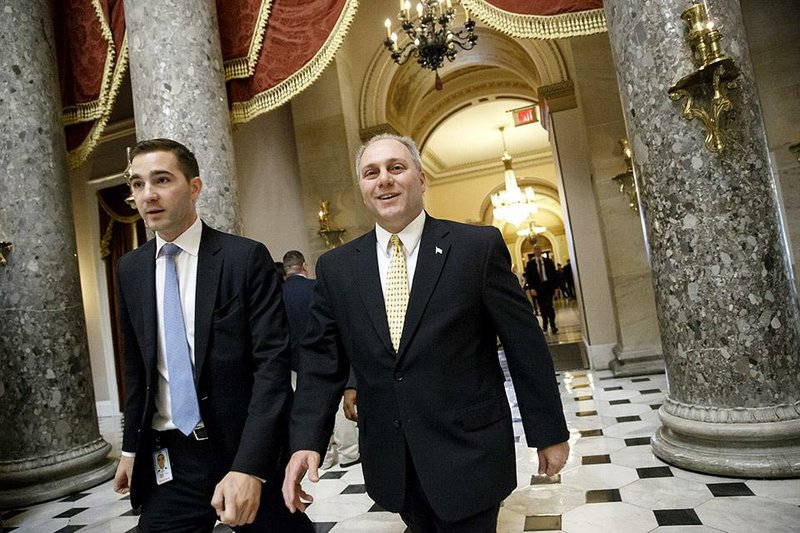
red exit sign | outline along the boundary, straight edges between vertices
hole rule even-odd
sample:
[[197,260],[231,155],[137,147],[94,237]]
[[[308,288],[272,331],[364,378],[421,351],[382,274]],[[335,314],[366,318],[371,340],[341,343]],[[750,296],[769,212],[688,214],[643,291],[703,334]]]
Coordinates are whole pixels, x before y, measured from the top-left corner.
[[515,126],[519,126],[533,123],[537,122],[536,109],[535,105],[530,105],[532,106],[528,106],[511,110],[513,117]]

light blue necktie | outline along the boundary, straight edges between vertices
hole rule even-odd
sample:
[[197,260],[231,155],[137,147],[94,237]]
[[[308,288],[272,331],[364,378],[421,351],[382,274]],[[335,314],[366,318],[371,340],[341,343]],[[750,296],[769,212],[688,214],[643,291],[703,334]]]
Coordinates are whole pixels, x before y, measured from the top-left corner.
[[193,373],[181,304],[175,261],[175,256],[182,251],[176,244],[166,243],[162,249],[166,259],[163,304],[165,339],[165,348],[169,378],[170,396],[173,422],[184,435],[189,435],[201,419],[193,377]]

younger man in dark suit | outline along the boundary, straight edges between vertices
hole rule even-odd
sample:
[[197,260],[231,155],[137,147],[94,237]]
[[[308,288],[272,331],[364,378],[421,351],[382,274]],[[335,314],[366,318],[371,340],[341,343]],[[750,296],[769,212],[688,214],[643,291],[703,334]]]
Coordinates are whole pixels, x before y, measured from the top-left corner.
[[184,145],[164,138],[139,142],[131,153],[129,182],[139,213],[156,237],[123,257],[118,264],[120,324],[123,335],[127,395],[121,460],[115,478],[115,491],[130,494],[133,508],[142,507],[139,532],[211,532],[217,518],[241,531],[302,531],[304,526],[282,509],[279,490],[282,479],[281,456],[285,449],[287,408],[290,402],[289,343],[278,277],[268,251],[261,243],[211,229],[198,218],[194,205],[203,187],[195,157]]
[[304,510],[309,497],[299,485],[307,470],[311,481],[318,481],[318,469],[351,364],[358,384],[358,413],[363,471],[367,492],[383,509],[398,512],[413,533],[443,532],[482,533],[495,532],[499,503],[517,486],[512,422],[495,341],[500,336],[513,378],[528,445],[538,448],[539,472],[554,476],[569,457],[568,434],[558,393],[552,361],[543,336],[511,268],[510,255],[499,231],[493,227],[481,227],[434,219],[424,212],[423,195],[427,184],[417,148],[409,138],[383,134],[369,141],[356,156],[358,182],[365,204],[378,221],[374,230],[322,256],[317,263],[317,284],[306,334],[301,346],[304,359],[292,412],[291,439],[293,453],[284,482],[284,498],[290,510]]

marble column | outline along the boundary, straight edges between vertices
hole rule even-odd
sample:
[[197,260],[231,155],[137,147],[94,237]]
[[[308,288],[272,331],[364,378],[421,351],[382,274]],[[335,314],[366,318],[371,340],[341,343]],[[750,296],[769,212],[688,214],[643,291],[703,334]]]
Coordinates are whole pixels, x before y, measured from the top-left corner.
[[3,125],[0,142],[0,239],[13,242],[13,250],[5,255],[8,263],[0,268],[0,431],[0,509],[40,502],[91,487],[113,476],[116,463],[107,456],[112,448],[99,435],[94,399],[72,219],[69,184],[52,29],[47,0],[20,2],[1,0],[0,5],[0,119]]
[[204,186],[198,202],[198,213],[210,225],[225,232],[241,233],[241,218],[237,195],[236,165],[232,140],[215,0],[124,0],[136,126],[138,140],[160,137],[172,138],[188,146],[197,157]]
[[606,0],[605,9],[630,141],[633,149],[653,273],[655,295],[670,391],[660,411],[662,426],[652,438],[653,453],[666,461],[691,470],[742,477],[783,477],[800,475],[800,345],[798,308],[761,113],[738,0],[708,0],[710,16],[723,33],[722,47],[741,70],[737,88],[729,92],[734,109],[722,121],[728,144],[722,153],[712,153],[704,147],[705,132],[698,120],[688,121],[681,116],[683,104],[669,100],[667,90],[676,80],[694,70],[686,25],[679,16],[691,3],[662,0]]

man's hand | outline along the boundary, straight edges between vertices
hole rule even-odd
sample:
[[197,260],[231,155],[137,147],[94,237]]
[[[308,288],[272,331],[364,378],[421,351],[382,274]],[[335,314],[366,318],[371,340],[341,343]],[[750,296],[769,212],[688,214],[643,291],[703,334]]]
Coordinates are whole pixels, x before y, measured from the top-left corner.
[[132,475],[132,470],[135,458],[122,456],[117,467],[114,479],[114,491],[120,494],[128,494],[130,491],[130,486]]
[[231,471],[216,485],[211,504],[215,509],[220,521],[230,526],[239,526],[251,523],[255,520],[256,514],[260,503],[262,483],[258,478],[246,473]]
[[306,504],[313,502],[313,497],[302,490],[301,483],[303,477],[307,471],[309,480],[315,483],[319,481],[318,469],[320,462],[320,456],[318,452],[307,450],[299,450],[293,454],[286,468],[284,481],[282,491],[286,507],[293,513],[298,509],[304,513],[306,509]]
[[357,400],[357,389],[345,389],[343,396],[343,409],[345,417],[349,420],[356,422],[358,421],[357,408],[356,410]]
[[560,472],[566,463],[569,456],[570,448],[568,442],[563,442],[558,444],[552,445],[538,450],[538,454],[539,464],[538,473],[549,476],[553,476]]

